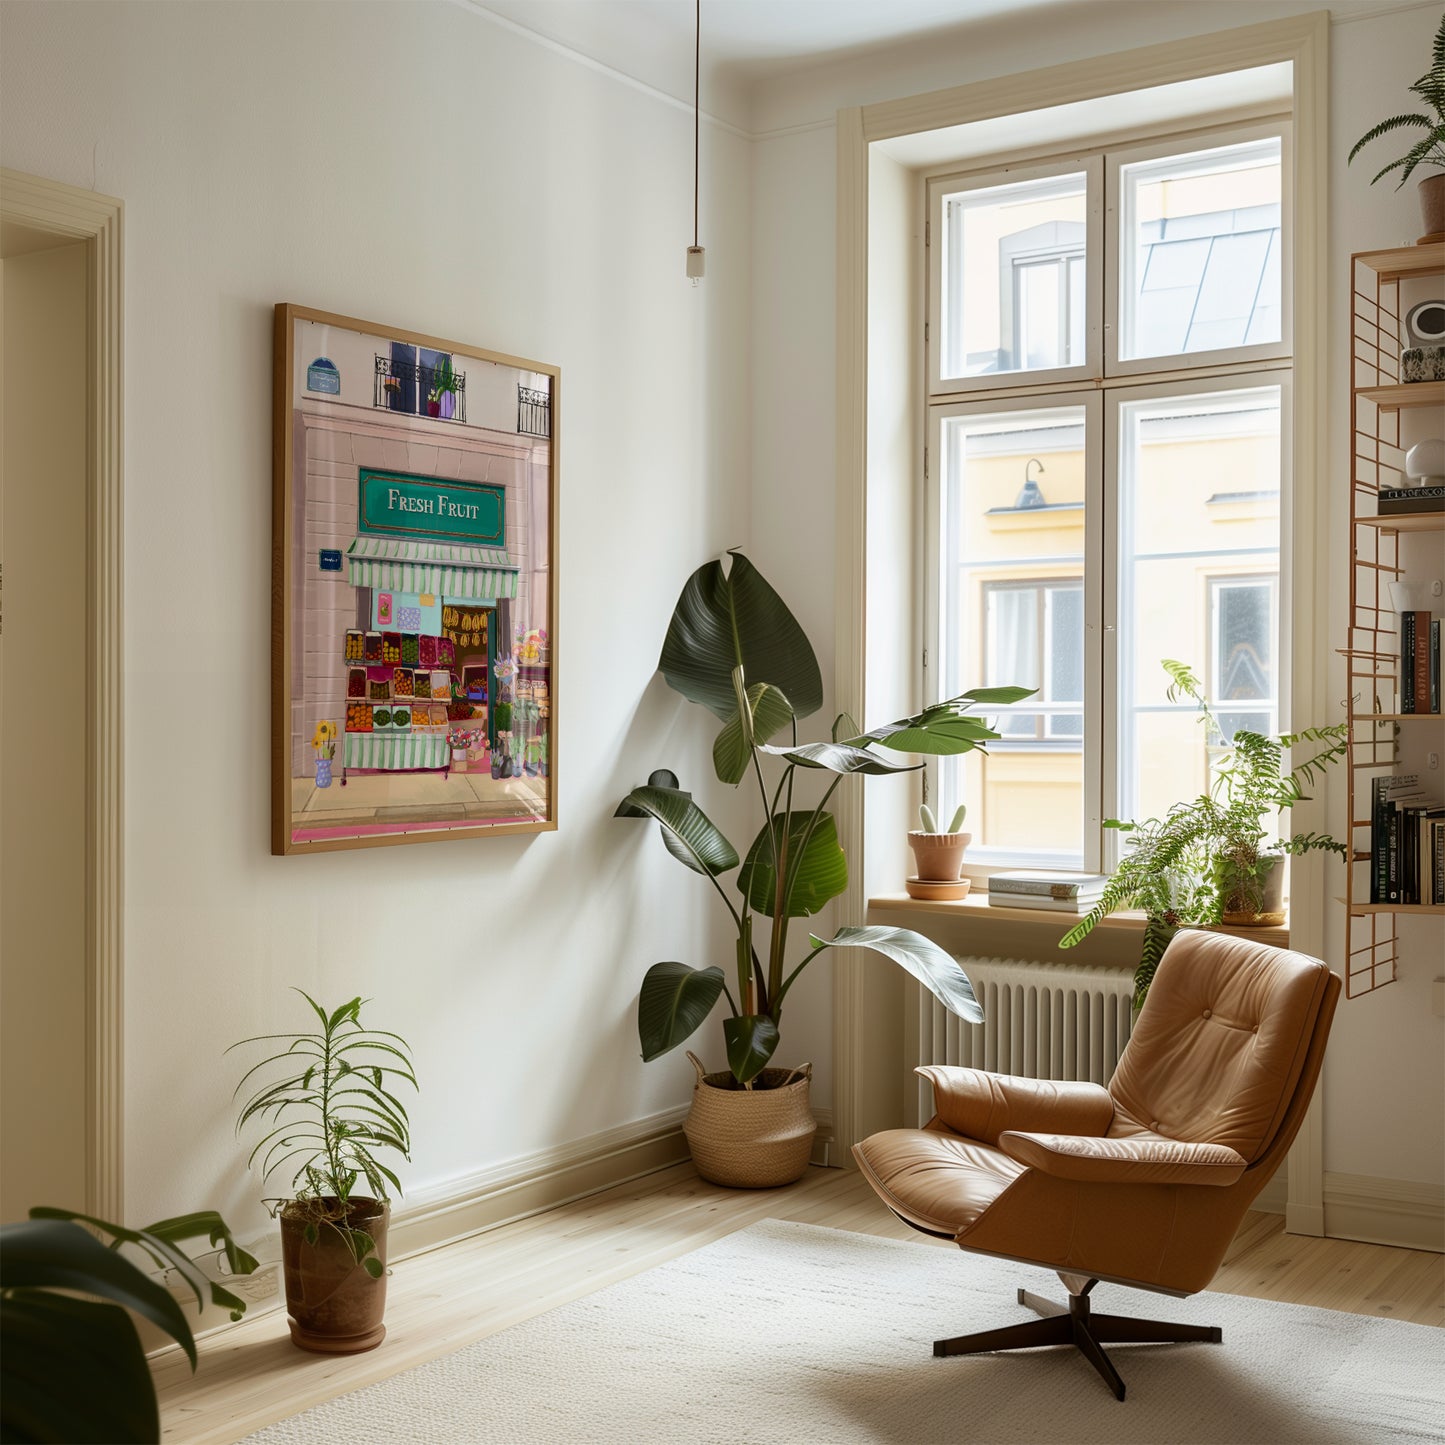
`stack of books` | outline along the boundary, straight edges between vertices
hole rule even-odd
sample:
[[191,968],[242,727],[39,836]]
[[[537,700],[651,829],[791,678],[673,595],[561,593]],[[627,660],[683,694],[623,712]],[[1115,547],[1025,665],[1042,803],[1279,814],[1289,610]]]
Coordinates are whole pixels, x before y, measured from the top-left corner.
[[1042,871],[1018,870],[991,875],[988,880],[988,903],[993,906],[1047,910],[1076,913],[1087,912],[1097,903],[1107,882],[1106,875],[1068,874]]
[[1400,613],[1400,713],[1439,714],[1441,710],[1440,685],[1441,652],[1440,619],[1423,610],[1408,610]]
[[1380,488],[1378,495],[1378,513],[1382,516],[1445,511],[1445,485],[1424,485],[1409,488]]
[[1370,903],[1404,905],[1445,903],[1445,807],[1430,799],[1419,784],[1417,774],[1393,774],[1372,779]]

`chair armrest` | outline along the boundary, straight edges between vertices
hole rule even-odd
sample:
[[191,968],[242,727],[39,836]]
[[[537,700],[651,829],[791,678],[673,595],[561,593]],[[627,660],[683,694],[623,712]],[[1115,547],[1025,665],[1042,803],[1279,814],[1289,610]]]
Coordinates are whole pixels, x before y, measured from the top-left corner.
[[1236,1151],[1223,1145],[1158,1139],[1084,1137],[1012,1131],[1001,1135],[998,1146],[1013,1160],[1058,1178],[1088,1182],[1139,1184],[1180,1184],[1222,1186],[1233,1184],[1244,1174],[1248,1161]]
[[933,1085],[936,1116],[950,1129],[964,1136],[995,1145],[1004,1131],[1047,1130],[1070,1135],[1102,1136],[1114,1117],[1113,1101],[1106,1089],[1088,1082],[1038,1080],[952,1066],[930,1065],[915,1070]]

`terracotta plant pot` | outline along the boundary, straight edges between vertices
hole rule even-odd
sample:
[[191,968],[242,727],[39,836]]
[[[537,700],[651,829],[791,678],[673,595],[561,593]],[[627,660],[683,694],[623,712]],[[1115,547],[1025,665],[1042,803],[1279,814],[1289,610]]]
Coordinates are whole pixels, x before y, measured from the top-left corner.
[[908,833],[908,842],[916,861],[917,877],[926,881],[953,882],[960,878],[966,849],[971,840],[971,833],[928,833],[915,830]]
[[692,1104],[684,1126],[695,1167],[705,1180],[728,1187],[769,1188],[794,1183],[808,1168],[816,1126],[809,1102],[811,1063],[794,1070],[764,1068],[750,1090],[739,1087],[730,1072],[707,1074],[698,1058],[688,1051],[697,1074]]
[[[320,1222],[315,1244],[306,1243],[307,1215],[297,1203],[286,1204],[280,1215],[285,1292],[292,1341],[300,1348],[317,1353],[359,1353],[377,1347],[385,1336],[384,1316],[387,1275],[374,1278],[355,1260],[348,1240],[332,1225]],[[389,1205],[370,1198],[353,1198],[347,1222],[350,1228],[367,1233],[375,1242],[375,1253],[385,1270]]]
[[1426,177],[1419,184],[1418,189],[1425,235],[1421,238],[1422,242],[1438,239],[1445,230],[1445,170]]
[[1232,926],[1261,927],[1282,925],[1285,921],[1283,894],[1285,874],[1283,855],[1264,855],[1253,869],[1240,868],[1224,858],[1218,861],[1215,874],[1222,905],[1222,922]]

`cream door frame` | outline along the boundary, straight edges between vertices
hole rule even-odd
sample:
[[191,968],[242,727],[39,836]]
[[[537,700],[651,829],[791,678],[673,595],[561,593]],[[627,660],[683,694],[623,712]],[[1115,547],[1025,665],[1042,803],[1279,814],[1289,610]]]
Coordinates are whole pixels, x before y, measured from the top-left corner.
[[89,1211],[114,1220],[123,1215],[123,590],[122,202],[81,189],[6,169],[0,171],[0,219],[54,235],[58,242],[86,241],[88,257],[87,516],[86,561],[87,658],[86,999],[86,1202]]
[[[1322,479],[1326,460],[1328,303],[1327,298],[1329,15],[1322,11],[837,112],[837,270],[835,698],[837,709],[861,718],[866,669],[869,146],[875,142],[1033,109],[1042,95],[1057,105],[1284,61],[1292,63],[1295,183],[1294,328],[1295,408],[1287,445],[1296,478]],[[863,1134],[879,1100],[897,1097],[896,1047],[880,1048],[870,1036],[870,978],[880,972],[849,950],[834,960],[835,1125],[841,1156]],[[1286,522],[1296,563],[1291,588],[1292,624],[1291,717],[1326,717],[1323,623],[1316,602],[1327,595],[1328,517],[1310,485],[1297,486]],[[1289,1159],[1288,1229],[1298,1233],[1323,1234],[1322,1124],[1318,1092]],[[1292,941],[1303,952],[1323,954],[1326,901],[1322,865],[1299,868],[1293,896]],[[842,846],[861,860],[865,817],[862,789],[840,791],[837,812]],[[866,910],[862,866],[852,868],[842,916],[861,920]],[[1301,826],[1323,828],[1317,804],[1302,813]]]

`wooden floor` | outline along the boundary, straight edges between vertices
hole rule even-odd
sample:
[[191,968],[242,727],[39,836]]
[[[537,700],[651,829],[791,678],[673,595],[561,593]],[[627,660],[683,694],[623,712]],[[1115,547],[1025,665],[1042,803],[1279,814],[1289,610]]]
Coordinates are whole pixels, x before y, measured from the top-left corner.
[[[275,1310],[226,1328],[201,1341],[200,1370],[192,1377],[179,1351],[155,1361],[165,1440],[194,1445],[234,1441],[257,1428],[444,1354],[770,1216],[908,1240],[923,1248],[956,1248],[921,1236],[889,1214],[857,1172],[814,1168],[797,1185],[777,1191],[732,1191],[702,1183],[688,1164],[398,1263],[389,1283],[386,1342],[372,1353],[346,1358],[307,1355],[290,1344],[283,1310]],[[1445,1326],[1445,1259],[1438,1255],[1381,1246],[1285,1235],[1280,1216],[1249,1214],[1211,1288],[1225,1292]]]

